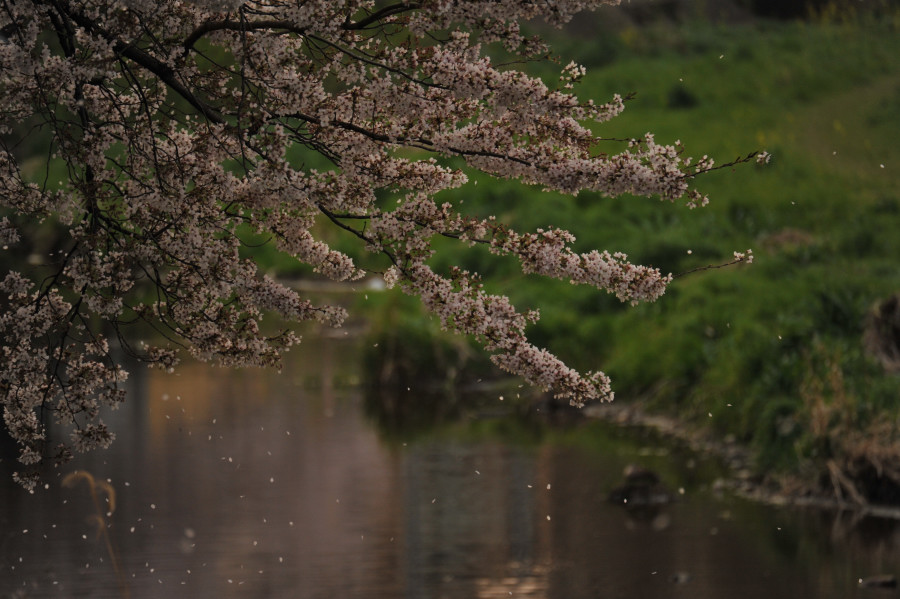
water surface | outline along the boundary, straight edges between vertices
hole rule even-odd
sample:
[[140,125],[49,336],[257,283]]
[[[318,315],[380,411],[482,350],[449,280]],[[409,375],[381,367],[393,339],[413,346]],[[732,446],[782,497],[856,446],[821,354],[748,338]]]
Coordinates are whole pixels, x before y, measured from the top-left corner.
[[[63,489],[59,479],[77,466],[110,483],[118,495],[108,530],[132,597],[437,598],[762,598],[884,596],[857,586],[858,577],[899,570],[896,524],[877,520],[858,521],[825,513],[769,508],[712,492],[715,467],[699,457],[662,446],[658,440],[634,432],[626,436],[599,425],[502,435],[473,432],[489,428],[516,430],[519,425],[480,421],[430,435],[384,436],[363,413],[361,392],[354,384],[353,348],[346,341],[325,340],[292,355],[282,375],[262,370],[229,371],[203,366],[185,366],[177,376],[141,371],[129,404],[108,418],[119,436],[111,450],[91,455],[49,477],[47,488],[30,495],[9,481],[10,459],[0,462],[0,597],[122,597],[106,545],[97,533],[87,484]],[[606,500],[629,462],[656,470],[680,500],[659,510],[633,514]]]

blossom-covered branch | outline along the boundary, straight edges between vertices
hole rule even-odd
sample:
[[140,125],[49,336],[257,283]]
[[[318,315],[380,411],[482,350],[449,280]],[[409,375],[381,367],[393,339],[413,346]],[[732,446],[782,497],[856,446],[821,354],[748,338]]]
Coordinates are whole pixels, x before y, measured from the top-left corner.
[[[649,134],[607,154],[591,127],[617,116],[625,106],[620,96],[598,105],[573,94],[583,68],[568,64],[556,86],[492,60],[487,46],[501,42],[505,51],[532,60],[547,50],[540,41],[522,36],[519,23],[538,17],[560,26],[578,12],[617,0],[431,0],[393,2],[300,0],[0,0],[0,245],[8,272],[0,281],[0,395],[5,425],[21,448],[19,480],[30,487],[37,479],[30,467],[51,456],[63,461],[75,450],[108,446],[114,435],[99,418],[101,406],[121,403],[125,373],[115,356],[113,345],[157,367],[174,368],[181,352],[227,365],[278,365],[280,355],[300,339],[289,329],[266,334],[259,325],[264,312],[275,312],[288,322],[312,320],[339,327],[345,315],[341,308],[314,303],[266,275],[240,252],[248,237],[262,234],[282,251],[336,282],[354,280],[367,274],[354,259],[315,236],[315,224],[328,221],[382,259],[385,279],[420,298],[447,328],[479,339],[499,366],[576,403],[613,397],[603,373],[580,374],[528,341],[524,330],[537,313],[519,314],[506,298],[485,293],[473,272],[435,273],[428,264],[435,235],[449,237],[519,259],[523,271],[594,286],[628,302],[653,301],[663,294],[671,276],[607,252],[574,253],[571,233],[555,229],[519,233],[493,219],[475,220],[433,200],[435,193],[467,184],[465,167],[571,194],[588,189],[610,196],[641,193],[701,206],[707,199],[690,187],[691,177],[714,167],[708,158],[692,163],[679,145],[660,145]],[[50,417],[72,429],[71,441],[49,448],[45,426]],[[156,330],[156,344],[134,344],[132,330]],[[377,199],[387,194],[399,200],[389,211]]]

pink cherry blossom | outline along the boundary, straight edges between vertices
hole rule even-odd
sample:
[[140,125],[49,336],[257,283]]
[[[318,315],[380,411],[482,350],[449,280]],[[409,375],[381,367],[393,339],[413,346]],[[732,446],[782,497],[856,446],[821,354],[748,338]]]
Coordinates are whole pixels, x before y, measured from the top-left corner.
[[[447,329],[478,338],[499,367],[575,403],[613,399],[608,378],[600,372],[580,374],[527,340],[525,329],[538,313],[519,313],[505,297],[485,293],[476,274],[458,270],[438,274],[427,265],[438,235],[518,259],[523,271],[596,287],[630,303],[657,300],[673,277],[652,267],[633,265],[623,253],[573,251],[573,234],[555,228],[519,233],[493,219],[472,219],[459,206],[434,202],[437,192],[466,185],[472,169],[572,195],[587,189],[606,195],[654,195],[694,207],[708,201],[691,187],[692,177],[715,167],[707,156],[692,162],[680,144],[660,145],[650,133],[617,148],[593,130],[626,108],[620,95],[595,103],[573,93],[585,70],[574,62],[562,69],[557,86],[493,60],[486,47],[498,43],[527,60],[537,59],[545,46],[521,34],[520,23],[539,16],[555,26],[617,0],[426,0],[377,3],[372,0],[3,0],[0,18],[0,246],[5,253],[31,251],[34,231],[43,231],[45,242],[0,281],[0,395],[4,424],[21,448],[19,480],[31,488],[42,460],[65,460],[73,452],[108,446],[115,434],[100,420],[101,408],[119,406],[126,374],[116,357],[119,347],[153,366],[173,370],[183,353],[225,365],[278,365],[281,354],[300,340],[290,329],[272,332],[259,326],[265,312],[274,312],[286,322],[317,321],[338,328],[346,315],[341,307],[319,305],[260,271],[243,249],[261,239],[332,281],[353,281],[367,274],[354,257],[330,246],[341,235],[380,256],[385,283],[419,297]],[[48,416],[73,430],[69,443],[48,447],[44,419]],[[135,343],[133,331],[153,329],[157,343]],[[35,170],[33,142],[46,164]],[[734,259],[749,262],[752,254],[743,252]]]

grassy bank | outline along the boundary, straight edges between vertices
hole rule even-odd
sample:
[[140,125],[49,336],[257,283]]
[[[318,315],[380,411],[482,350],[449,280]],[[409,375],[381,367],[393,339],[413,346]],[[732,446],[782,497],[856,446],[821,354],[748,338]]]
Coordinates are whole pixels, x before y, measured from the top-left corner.
[[835,491],[887,500],[891,489],[868,488],[875,474],[895,476],[883,467],[889,457],[900,457],[896,444],[900,381],[864,351],[863,338],[867,311],[900,288],[900,146],[900,18],[861,17],[834,22],[779,23],[762,21],[727,27],[703,23],[676,26],[668,24],[569,42],[583,62],[594,63],[578,94],[601,101],[616,93],[637,92],[624,114],[599,131],[607,137],[634,137],[652,130],[660,141],[682,140],[690,155],[709,154],[724,162],[752,150],[767,149],[774,157],[764,169],[751,166],[706,174],[696,184],[712,198],[710,206],[696,211],[646,198],[606,199],[586,193],[572,199],[487,179],[443,198],[472,213],[493,214],[523,230],[555,224],[576,232],[580,247],[624,251],[634,259],[676,273],[730,260],[731,251],[753,248],[756,260],[752,266],[700,272],[678,277],[664,298],[655,304],[631,308],[589,289],[522,277],[514,264],[471,252],[445,259],[483,273],[495,290],[509,293],[520,308],[541,306],[543,320],[531,330],[534,338],[580,368],[602,368],[612,376],[619,401],[643,401],[651,408],[703,423],[754,447],[759,468],[801,474]]

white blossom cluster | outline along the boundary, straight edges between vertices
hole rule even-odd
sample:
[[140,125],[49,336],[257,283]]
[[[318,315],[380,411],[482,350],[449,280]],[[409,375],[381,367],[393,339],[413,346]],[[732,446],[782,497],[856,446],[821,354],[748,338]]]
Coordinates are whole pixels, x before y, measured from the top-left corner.
[[[290,321],[312,320],[339,327],[345,315],[339,307],[317,305],[260,272],[243,248],[261,238],[330,279],[349,282],[366,274],[354,259],[329,245],[340,233],[382,257],[385,282],[420,297],[446,327],[479,338],[499,366],[576,403],[613,397],[603,373],[579,374],[527,341],[524,330],[537,313],[519,314],[506,298],[484,293],[474,272],[434,273],[427,265],[435,235],[450,237],[520,259],[523,271],[594,286],[629,302],[652,301],[662,295],[671,277],[608,252],[573,253],[571,233],[553,229],[520,234],[491,219],[472,219],[432,200],[435,193],[464,185],[468,177],[458,165],[572,194],[589,189],[608,195],[644,194],[701,206],[707,200],[689,187],[692,177],[714,167],[707,157],[693,164],[679,145],[659,145],[649,134],[608,154],[612,146],[591,130],[625,109],[621,96],[602,104],[579,100],[572,90],[585,71],[575,63],[563,68],[557,88],[513,68],[494,64],[483,46],[498,41],[529,60],[541,45],[520,35],[519,23],[539,16],[558,26],[578,13],[616,0],[341,0],[154,0],[0,0],[0,247],[29,248],[35,230],[53,241],[7,274],[0,285],[0,397],[5,425],[21,447],[22,483],[33,486],[36,466],[46,458],[108,445],[114,435],[99,421],[100,407],[120,403],[125,376],[103,333],[112,331],[125,350],[157,367],[174,369],[181,351],[226,365],[273,365],[299,338],[289,330],[265,333],[259,323],[266,311]],[[46,436],[47,417],[72,427],[71,442],[52,447]],[[132,345],[130,330],[139,326],[155,329],[166,343]],[[47,163],[44,169],[26,168],[27,147],[38,141]],[[395,210],[384,209],[387,195],[398,201]],[[332,224],[336,232],[321,236],[322,224]]]

